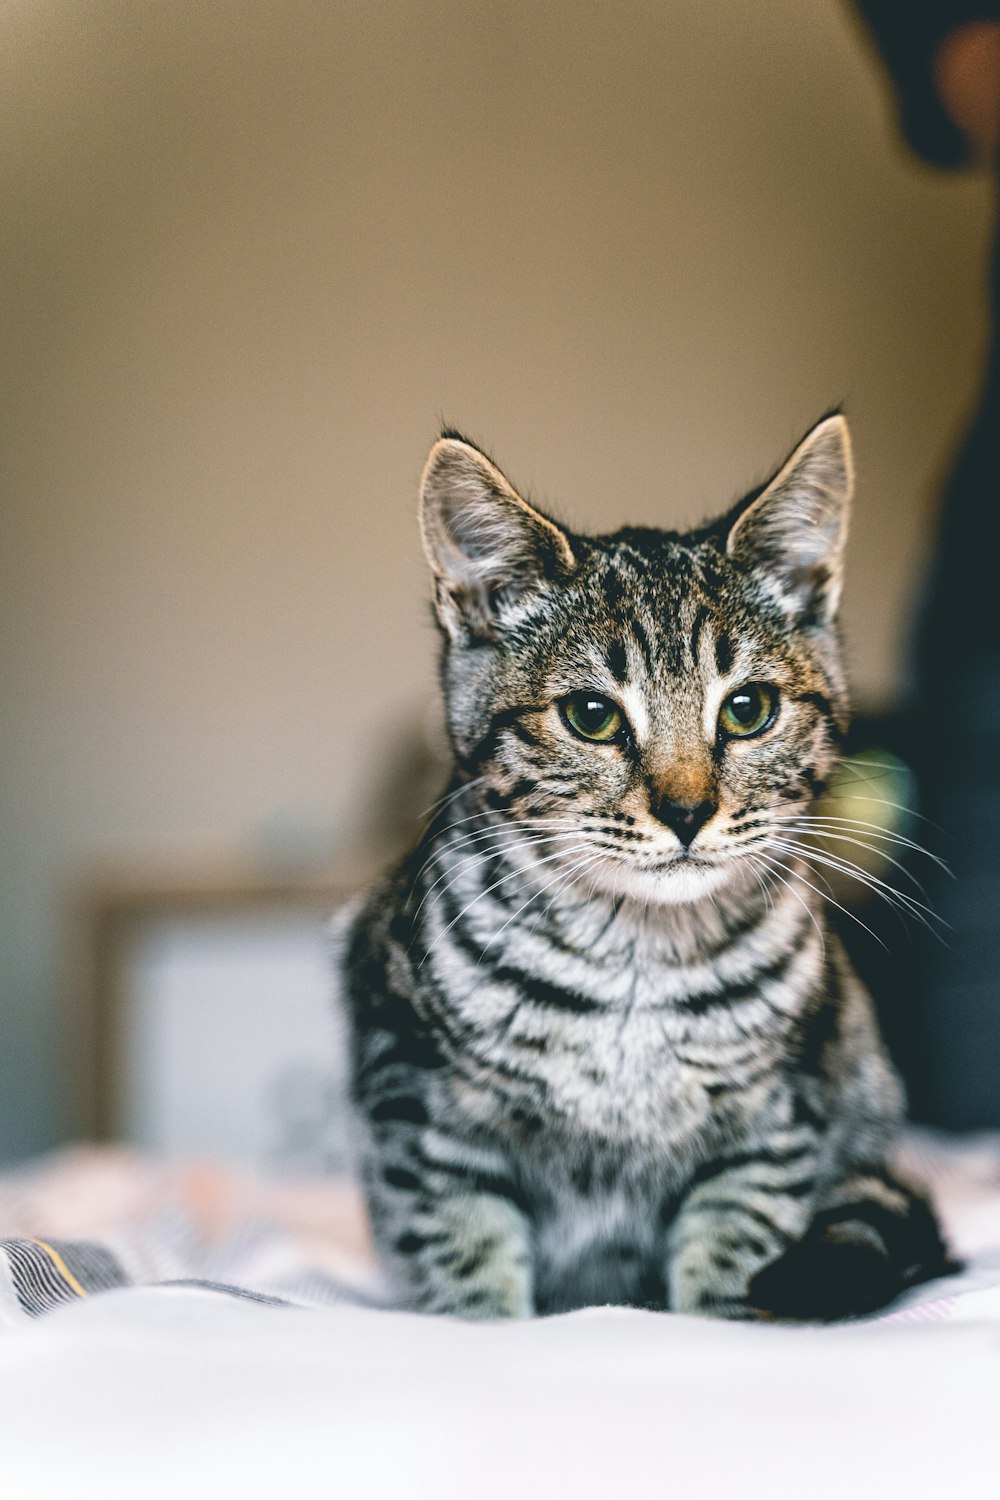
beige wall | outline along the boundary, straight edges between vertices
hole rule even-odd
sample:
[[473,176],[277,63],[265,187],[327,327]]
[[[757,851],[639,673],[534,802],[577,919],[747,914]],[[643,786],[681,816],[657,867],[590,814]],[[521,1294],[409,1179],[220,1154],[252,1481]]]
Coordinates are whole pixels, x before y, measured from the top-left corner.
[[61,1131],[53,1038],[67,1001],[61,904],[66,882],[103,850],[153,850],[209,836],[237,842],[278,808],[320,828],[344,829],[380,758],[431,693],[433,645],[414,519],[416,477],[441,415],[489,441],[513,475],[581,526],[698,520],[760,476],[823,408],[845,399],[854,418],[861,478],[846,608],[855,685],[869,699],[892,697],[935,476],[970,391],[982,327],[980,284],[988,211],[983,183],[937,177],[906,160],[893,140],[877,78],[836,0],[534,0],[286,0],[136,5],[120,0],[7,0],[0,14],[0,235],[3,239],[2,444],[3,977],[0,992],[0,1155],[40,1145]]

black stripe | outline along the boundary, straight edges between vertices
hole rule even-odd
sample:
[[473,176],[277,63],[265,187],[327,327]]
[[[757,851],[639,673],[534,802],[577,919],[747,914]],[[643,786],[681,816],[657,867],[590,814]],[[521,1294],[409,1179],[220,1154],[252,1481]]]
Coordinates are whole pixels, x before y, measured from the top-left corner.
[[811,1174],[807,1177],[791,1179],[775,1185],[768,1185],[772,1190],[793,1198],[802,1198],[807,1197],[816,1190],[817,1182],[816,1176]]
[[675,1050],[678,1060],[688,1067],[698,1070],[718,1074],[723,1072],[730,1073],[735,1069],[742,1067],[759,1057],[760,1051],[759,1039],[738,1055],[728,1057],[721,1063],[717,1058],[710,1061],[694,1058],[680,1049]]
[[733,945],[747,936],[760,925],[768,914],[767,906],[757,909],[750,902],[731,926],[725,926],[726,918],[723,918],[724,930],[719,942],[710,947],[706,947],[701,950],[702,959],[713,959],[730,949]]
[[796,1089],[793,1093],[792,1104],[792,1123],[796,1125],[806,1125],[815,1129],[821,1129],[825,1127],[827,1122],[825,1114],[820,1112],[805,1096],[804,1092],[800,1089]]
[[[524,998],[543,1008],[578,1014],[606,1013],[606,1006],[578,993],[550,984],[515,967],[503,964],[499,953],[494,953],[478,944],[466,930],[463,921],[454,920],[448,928],[448,939],[473,963],[482,971],[484,980],[513,987]],[[442,903],[448,915],[455,910],[450,905],[450,891],[442,896]],[[475,1028],[469,1028],[469,1034],[476,1034]],[[517,1007],[507,1019],[512,1019]]]
[[710,1082],[704,1085],[705,1092],[711,1097],[715,1098],[728,1094],[748,1091],[759,1081],[775,1070],[775,1062],[774,1058],[769,1058],[757,1068],[740,1079]]
[[738,1198],[722,1197],[715,1199],[699,1200],[695,1206],[699,1213],[710,1212],[720,1213],[727,1216],[737,1214],[782,1239],[787,1237],[777,1224],[758,1209]]
[[421,1187],[421,1179],[414,1173],[404,1168],[389,1166],[383,1170],[382,1176],[386,1184],[403,1190],[412,1191]]
[[466,1280],[481,1270],[497,1247],[496,1238],[489,1238],[481,1243],[454,1265],[455,1275],[461,1280]]
[[811,705],[827,723],[832,738],[838,743],[843,741],[844,735],[829,698],[821,692],[815,691],[798,695],[794,701]]
[[617,572],[609,570],[602,580],[605,596],[612,612],[616,613],[625,593],[624,585],[621,578]]
[[649,639],[643,626],[637,618],[633,617],[630,623],[632,632],[645,661],[647,669],[651,672],[653,668],[653,654]]
[[626,680],[628,673],[628,667],[627,654],[623,643],[619,640],[614,640],[608,647],[606,653],[606,660],[608,668],[612,675],[619,684],[623,684]]
[[441,1173],[453,1180],[457,1186],[444,1189],[445,1195],[450,1198],[462,1190],[507,1200],[521,1211],[527,1213],[529,1206],[526,1196],[512,1179],[487,1170],[477,1170],[460,1164],[437,1160],[420,1152],[421,1159],[428,1173]]
[[524,778],[517,781],[505,798],[507,809],[512,802],[525,800],[531,793],[537,792],[538,788],[535,781]]
[[405,1255],[412,1255],[429,1246],[446,1242],[448,1237],[441,1233],[425,1234],[410,1231],[402,1235],[395,1241],[394,1248],[398,1253]]
[[421,1125],[428,1123],[429,1117],[424,1103],[415,1095],[392,1095],[382,1099],[369,1110],[369,1117],[374,1123],[391,1122],[403,1122]]
[[839,975],[835,964],[828,958],[824,965],[822,988],[811,999],[799,1021],[793,1043],[796,1072],[800,1076],[823,1077],[831,1050],[835,1045],[840,1033],[841,991]]
[[834,719],[834,714],[831,702],[826,695],[818,691],[811,691],[796,696],[795,701],[812,705],[824,718]]
[[731,638],[728,633],[723,631],[718,635],[715,645],[715,655],[717,669],[720,675],[724,676],[731,670],[734,659],[734,650]]
[[902,1212],[869,1198],[861,1198],[841,1203],[816,1215],[812,1228],[817,1233],[821,1233],[827,1228],[849,1222],[860,1222],[873,1229],[881,1238],[888,1249],[899,1234],[901,1225],[908,1216],[906,1211]]
[[703,604],[697,611],[693,623],[690,643],[692,660],[694,664],[698,664],[700,639],[703,627],[710,615],[710,609]]
[[734,1004],[758,996],[761,987],[765,982],[781,979],[801,950],[801,942],[791,946],[766,965],[738,983],[725,986],[721,990],[702,992],[679,998],[674,1002],[678,1008],[695,1015],[702,1015],[713,1009]]
[[553,985],[512,967],[502,967],[493,971],[492,976],[495,981],[516,987],[524,998],[541,1008],[581,1015],[606,1013],[607,1006],[577,992]]
[[756,1150],[748,1150],[706,1163],[695,1172],[690,1181],[691,1187],[730,1171],[759,1164],[769,1166],[781,1166],[797,1162],[815,1151],[815,1144],[809,1143],[784,1152],[762,1147]]
[[491,719],[486,732],[463,758],[463,763],[468,766],[477,768],[492,757],[495,752],[499,739],[503,732],[518,724],[524,715],[544,712],[546,704],[518,704],[498,712]]

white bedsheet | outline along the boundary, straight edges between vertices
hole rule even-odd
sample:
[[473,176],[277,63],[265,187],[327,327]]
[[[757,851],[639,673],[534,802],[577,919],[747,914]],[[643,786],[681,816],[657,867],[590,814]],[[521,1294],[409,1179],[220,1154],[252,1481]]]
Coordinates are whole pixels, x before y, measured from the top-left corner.
[[736,1497],[975,1497],[1000,1494],[1000,1151],[994,1141],[939,1147],[925,1139],[917,1146],[933,1172],[951,1236],[970,1262],[963,1276],[916,1290],[891,1316],[837,1328],[783,1328],[740,1325],[618,1309],[596,1309],[547,1320],[483,1326],[352,1307],[298,1309],[231,1300],[190,1288],[127,1289],[98,1296],[6,1333],[0,1343],[0,1495],[5,1500],[204,1496],[436,1497]]
[[574,1496],[989,1496],[1000,1486],[1000,1288],[966,1295],[963,1317],[944,1323],[871,1324],[831,1330],[759,1328],[605,1308],[517,1325],[471,1326],[361,1309],[292,1311],[218,1299],[197,1290],[116,1292],[57,1314],[35,1329],[17,1332],[0,1351],[4,1497],[291,1496],[426,1497]]

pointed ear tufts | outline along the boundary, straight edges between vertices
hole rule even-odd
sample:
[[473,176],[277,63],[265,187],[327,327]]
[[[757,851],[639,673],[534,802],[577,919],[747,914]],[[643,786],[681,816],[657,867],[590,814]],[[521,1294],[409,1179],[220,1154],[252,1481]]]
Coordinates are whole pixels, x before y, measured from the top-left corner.
[[525,595],[559,579],[577,565],[568,537],[551,521],[523,500],[493,462],[466,440],[448,432],[431,449],[421,483],[421,527],[426,554],[435,577],[436,608],[440,622],[454,640],[491,640],[502,626],[504,615]]
[[835,413],[822,419],[806,436],[767,486],[735,515],[726,540],[726,553],[753,571],[761,585],[802,628],[829,626],[836,617],[842,586],[844,555],[854,479],[852,449],[847,421],[841,413]]

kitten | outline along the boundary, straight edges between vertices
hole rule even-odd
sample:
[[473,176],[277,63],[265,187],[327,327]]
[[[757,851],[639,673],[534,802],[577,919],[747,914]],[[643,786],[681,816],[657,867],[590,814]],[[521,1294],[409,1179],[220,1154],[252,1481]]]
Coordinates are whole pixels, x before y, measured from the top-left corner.
[[836,1318],[868,1311],[948,1264],[931,1208],[886,1166],[902,1111],[901,1090],[878,1036],[871,1005],[830,926],[799,835],[838,758],[848,715],[836,620],[853,472],[848,427],[837,413],[815,426],[772,480],[716,523],[683,535],[638,527],[595,538],[570,533],[526,502],[485,454],[451,431],[432,448],[421,486],[422,527],[443,643],[442,679],[455,767],[452,786],[416,850],[341,921],[342,975],[352,1031],[353,1092],[364,1125],[363,1176],[376,1242],[408,1306],[476,1318],[520,1317],[605,1302],[738,1317]]

